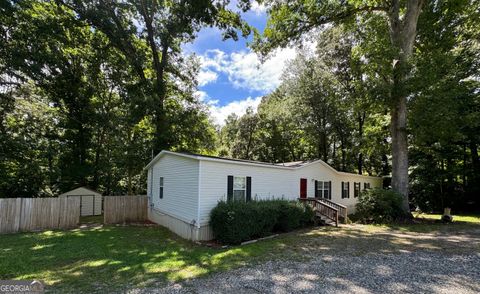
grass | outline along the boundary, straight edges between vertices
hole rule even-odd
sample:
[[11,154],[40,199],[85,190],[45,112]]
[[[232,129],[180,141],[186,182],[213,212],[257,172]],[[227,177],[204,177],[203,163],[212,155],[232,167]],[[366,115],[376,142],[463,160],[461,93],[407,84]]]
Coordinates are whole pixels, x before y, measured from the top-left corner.
[[[470,215],[452,215],[454,223],[455,222],[460,222],[474,224],[480,224],[480,214],[472,215],[468,214]],[[437,220],[441,220],[442,214],[434,214],[418,213],[414,213],[414,217],[418,219]]]
[[97,215],[95,216],[84,216],[80,217],[80,223],[83,224],[102,224],[104,221],[104,216],[102,215]]
[[[477,216],[465,216],[462,223],[445,224],[437,223],[391,226],[359,225],[344,225],[339,228],[327,227],[308,229],[281,235],[277,238],[242,246],[223,249],[209,248],[180,239],[165,229],[157,226],[117,226],[93,227],[68,231],[55,231],[2,235],[0,239],[0,279],[41,279],[49,285],[48,289],[63,293],[120,292],[135,287],[146,287],[169,281],[178,281],[236,268],[244,265],[282,258],[304,260],[320,254],[345,254],[394,253],[409,250],[431,250],[446,253],[451,252],[462,253],[480,250],[478,239],[470,232],[478,232],[480,227]],[[466,232],[462,242],[452,242],[416,233],[423,230],[428,230],[439,234],[452,235],[452,231],[462,230]]]
[[165,229],[156,226],[142,227],[127,226],[127,227],[108,226],[101,228],[89,228],[84,230],[60,231],[48,231],[40,233],[30,233],[3,235],[0,240],[0,279],[41,279],[58,292],[102,292],[113,289],[120,290],[126,287],[147,285],[154,281],[176,281],[244,265],[247,260],[267,258],[271,246],[266,242],[225,250],[214,249],[194,244],[176,237]]

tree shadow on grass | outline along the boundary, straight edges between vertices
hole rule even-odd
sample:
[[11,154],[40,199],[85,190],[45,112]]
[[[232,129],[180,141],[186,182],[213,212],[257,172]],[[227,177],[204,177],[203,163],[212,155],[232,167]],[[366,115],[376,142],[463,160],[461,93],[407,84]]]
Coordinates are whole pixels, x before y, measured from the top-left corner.
[[239,267],[246,264],[253,264],[272,259],[288,259],[308,261],[321,256],[359,256],[372,253],[391,254],[410,252],[417,250],[455,254],[468,252],[480,243],[479,234],[463,235],[456,238],[436,238],[432,235],[419,236],[412,232],[408,234],[382,227],[372,229],[367,226],[345,226],[338,229],[329,227],[303,230],[282,235],[278,238],[227,249],[215,249],[197,245],[177,237],[164,228],[156,226],[146,227],[108,227],[68,231],[54,231],[8,235],[3,235],[0,240],[0,279],[40,279],[46,281],[50,291],[75,293],[88,292],[116,292],[136,287],[143,287],[204,276],[211,273]]
[[[312,252],[323,251],[321,252],[358,255],[370,253],[401,253],[417,251],[437,252],[457,254],[471,253],[479,250],[480,238],[480,226],[475,226],[461,227],[463,230],[454,230],[436,227],[428,233],[421,230],[418,232],[414,230],[396,226],[376,226],[350,225],[338,230],[331,228],[320,230],[312,230],[304,233],[305,236],[310,236],[310,238],[304,238],[305,242],[296,246],[298,246]],[[335,243],[335,247],[330,245]]]
[[84,230],[62,231],[54,231],[8,235],[4,235],[0,241],[0,279],[42,279],[49,285],[48,290],[63,292],[114,292],[134,286],[144,286],[161,281],[176,281],[200,276],[213,272],[225,270],[243,265],[252,257],[260,257],[266,250],[255,246],[224,249],[216,249],[200,246],[178,238],[165,229],[157,226],[145,227],[121,227],[110,226]]

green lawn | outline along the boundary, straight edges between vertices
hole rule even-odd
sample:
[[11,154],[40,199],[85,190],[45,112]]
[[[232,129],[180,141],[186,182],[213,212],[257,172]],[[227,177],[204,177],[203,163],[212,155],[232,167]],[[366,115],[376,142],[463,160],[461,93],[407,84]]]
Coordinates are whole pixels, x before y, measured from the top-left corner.
[[278,258],[308,258],[312,255],[327,253],[332,254],[345,254],[345,250],[353,249],[353,254],[360,254],[377,251],[386,253],[417,248],[432,250],[466,250],[479,249],[467,241],[464,248],[456,244],[440,244],[435,240],[416,238],[413,234],[418,231],[432,230],[449,234],[453,230],[459,231],[473,228],[476,233],[480,225],[478,216],[463,217],[464,223],[444,224],[426,224],[399,226],[381,226],[345,225],[338,228],[328,227],[308,229],[282,235],[277,238],[246,245],[226,249],[210,248],[182,240],[161,227],[111,226],[63,231],[53,231],[4,235],[0,236],[0,279],[40,279],[45,281],[51,290],[62,292],[94,292],[119,291],[135,287],[141,287],[168,281],[173,281],[202,276],[213,272],[222,271],[248,264]]
[[96,216],[84,216],[80,217],[80,223],[83,224],[102,224],[104,220],[104,216],[102,215],[98,215]]
[[42,279],[56,290],[76,292],[82,291],[86,292],[119,289],[130,286],[141,286],[155,280],[174,281],[197,276],[242,265],[249,260],[268,257],[272,242],[265,242],[225,250],[196,245],[176,237],[165,229],[156,226],[144,227],[129,226],[125,227],[108,226],[103,228],[91,228],[83,230],[63,231],[49,231],[41,233],[31,233],[2,235],[0,239],[0,279]]
[[[480,224],[480,214],[476,214],[478,215],[452,215],[453,219],[454,222],[473,223]],[[418,213],[414,213],[414,217],[420,219],[437,220],[441,220],[442,215],[440,214],[432,214]]]

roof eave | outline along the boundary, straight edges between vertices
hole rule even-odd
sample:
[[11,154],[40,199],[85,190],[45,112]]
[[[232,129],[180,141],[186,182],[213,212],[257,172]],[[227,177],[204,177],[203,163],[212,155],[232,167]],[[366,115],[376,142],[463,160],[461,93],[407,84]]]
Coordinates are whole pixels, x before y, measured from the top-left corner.
[[351,173],[342,172],[338,171],[320,159],[309,162],[300,166],[291,167],[285,166],[280,166],[275,164],[271,164],[250,162],[240,161],[228,159],[216,158],[206,157],[189,154],[173,152],[167,150],[163,150],[149,162],[143,170],[148,170],[152,166],[162,157],[166,154],[168,154],[186,158],[189,158],[201,161],[221,162],[223,163],[243,165],[272,168],[287,170],[298,170],[316,163],[320,163],[329,169],[333,172],[337,174],[351,176],[358,176],[370,178],[381,179],[381,177],[368,176]]

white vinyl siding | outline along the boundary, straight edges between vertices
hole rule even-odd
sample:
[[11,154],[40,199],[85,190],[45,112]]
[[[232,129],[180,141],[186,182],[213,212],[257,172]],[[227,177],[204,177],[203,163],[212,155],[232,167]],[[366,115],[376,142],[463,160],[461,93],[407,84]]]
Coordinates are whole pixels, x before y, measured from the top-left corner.
[[[381,186],[381,178],[367,177],[353,174],[339,173],[319,162],[302,168],[293,170],[287,169],[278,169],[274,168],[204,160],[201,164],[200,181],[200,191],[199,218],[201,225],[208,224],[209,216],[211,209],[217,205],[218,201],[227,200],[227,183],[228,175],[234,175],[234,177],[252,177],[252,185],[251,189],[252,200],[263,199],[281,198],[295,200],[299,197],[300,191],[300,178],[307,178],[307,197],[315,197],[315,179],[328,179],[327,184],[331,181],[331,185],[329,190],[331,199],[333,201],[347,206],[349,212],[354,212],[354,207],[359,198],[341,198],[341,181],[359,181],[371,183],[374,186]],[[349,187],[351,191],[353,195],[353,187]]]
[[[153,209],[165,213],[189,223],[194,219],[197,223],[198,209],[198,184],[199,162],[198,160],[183,157],[169,154],[166,154],[156,162],[152,167],[152,189],[148,189],[152,194]],[[163,178],[163,198],[160,200],[160,179]]]
[[251,195],[252,200],[261,199],[284,198],[293,200],[299,197],[299,179],[296,178],[294,170],[249,165],[210,161],[204,160],[201,164],[201,179],[200,194],[201,200],[199,208],[200,222],[202,225],[208,223],[210,211],[222,200],[227,201],[227,185],[228,175],[232,175],[235,177],[252,177]]
[[[320,180],[327,183],[331,181],[330,192],[331,201],[346,205],[349,213],[353,212],[358,199],[353,197],[341,199],[341,181],[370,183],[372,187],[381,186],[381,178],[369,177],[358,175],[337,172],[322,162],[316,162],[300,168],[293,169],[216,160],[207,158],[203,159],[190,158],[180,154],[165,153],[149,166],[148,191],[151,195],[154,210],[171,216],[188,224],[195,220],[198,227],[208,225],[210,212],[221,200],[227,201],[228,176],[240,177],[245,181],[246,177],[251,177],[251,200],[280,198],[292,200],[296,200],[300,195],[300,178],[307,178],[307,197],[315,197],[315,180]],[[234,180],[234,190],[239,198],[246,198],[246,190],[243,185],[238,182],[235,189],[235,177]],[[163,199],[160,199],[160,177],[163,177],[164,185],[164,192]],[[353,183],[350,188],[353,196]]]
[[152,197],[153,191],[153,187],[152,168],[149,168],[147,174],[147,187],[148,187],[147,191],[147,195],[149,199]]
[[[336,198],[336,194],[339,190],[334,186],[338,180],[338,176],[335,171],[326,166],[324,166],[321,162],[306,166],[295,171],[296,175],[300,178],[307,178],[307,197],[315,197],[315,181],[316,179],[319,186],[322,181],[327,183],[332,182],[330,189],[330,196],[332,201],[339,201]],[[322,197],[320,193],[317,196]],[[320,187],[316,188],[320,189]]]

